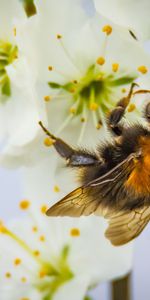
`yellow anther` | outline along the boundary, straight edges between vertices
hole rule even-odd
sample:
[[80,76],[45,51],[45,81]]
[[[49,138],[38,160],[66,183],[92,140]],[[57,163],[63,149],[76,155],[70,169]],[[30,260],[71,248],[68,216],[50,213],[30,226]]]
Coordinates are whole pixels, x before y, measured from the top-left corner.
[[119,64],[118,63],[114,63],[113,62],[112,67],[113,72],[117,72],[119,68]]
[[41,235],[43,236],[40,236],[39,240],[42,242],[46,241],[45,240],[45,236]]
[[69,111],[71,114],[75,114],[76,112],[76,108],[72,107],[69,109]]
[[32,229],[33,232],[37,232],[38,230],[39,229],[35,226],[33,226]]
[[89,106],[90,110],[95,111],[98,109],[98,104],[96,102],[92,102],[91,104],[90,102],[90,108]]
[[131,103],[128,108],[128,112],[131,112],[135,110],[136,108],[135,104]]
[[40,208],[42,214],[45,214],[48,208],[47,205],[45,205],[41,206],[41,210]]
[[74,85],[75,84],[78,84],[78,81],[77,80],[73,80]]
[[69,92],[72,93],[76,92],[75,91],[75,88],[70,88]]
[[19,265],[21,264],[21,259],[17,258],[14,260],[14,265],[18,266]]
[[81,117],[81,121],[83,124],[86,120],[85,117]]
[[21,282],[26,283],[27,281],[26,277],[22,277],[21,280]]
[[39,272],[39,276],[40,278],[44,278],[47,274],[45,270],[42,270]]
[[73,237],[77,237],[80,236],[80,230],[77,228],[72,228],[70,231],[70,235]]
[[17,34],[17,30],[15,26],[13,29],[13,33],[15,37]]
[[108,35],[110,35],[112,32],[112,27],[109,25],[105,25],[102,29],[102,31]]
[[48,69],[49,71],[53,71],[53,67],[52,66],[48,66]]
[[49,102],[52,98],[51,96],[48,95],[44,96],[44,98],[45,102]]
[[102,126],[99,122],[96,126],[96,129],[100,129]]
[[57,39],[61,39],[62,37],[62,35],[61,34],[57,34]]
[[121,91],[123,92],[121,93],[126,93],[126,89],[124,88],[123,87]]
[[47,147],[49,147],[53,145],[54,144],[54,140],[49,137],[46,137],[44,140],[44,145]]
[[7,228],[4,226],[2,221],[0,221],[0,233],[5,234],[7,233]]
[[149,71],[148,70],[146,66],[143,65],[138,67],[138,71],[143,74],[145,74]]
[[40,255],[40,251],[38,250],[36,250],[32,253],[36,256],[39,256]]
[[22,200],[19,205],[22,210],[25,210],[29,208],[30,204],[31,203],[27,200]]
[[5,275],[6,278],[11,278],[11,276],[12,276],[10,272],[7,272]]
[[58,185],[55,185],[54,188],[54,192],[57,192],[55,193],[60,192],[60,189]]
[[105,61],[105,58],[103,57],[99,57],[96,62],[98,63],[96,64],[103,65],[104,65]]
[[19,300],[31,300],[28,298],[22,298]]

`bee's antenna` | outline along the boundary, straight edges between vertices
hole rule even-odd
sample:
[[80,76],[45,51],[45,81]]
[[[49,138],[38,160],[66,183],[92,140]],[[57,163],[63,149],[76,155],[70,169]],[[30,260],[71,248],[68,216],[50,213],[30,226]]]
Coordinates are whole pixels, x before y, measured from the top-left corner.
[[142,89],[141,90],[135,91],[133,94],[133,95],[138,94],[150,93],[150,90]]
[[40,121],[38,122],[41,127],[46,134],[47,135],[52,139],[55,141],[56,139],[56,137],[49,132],[46,128],[47,127],[44,127],[43,123]]
[[129,101],[132,96],[133,95],[135,95],[133,94],[137,92],[133,92],[134,88],[135,87],[139,87],[139,85],[137,83],[133,82],[130,88],[129,92],[127,96],[128,100],[129,98]]

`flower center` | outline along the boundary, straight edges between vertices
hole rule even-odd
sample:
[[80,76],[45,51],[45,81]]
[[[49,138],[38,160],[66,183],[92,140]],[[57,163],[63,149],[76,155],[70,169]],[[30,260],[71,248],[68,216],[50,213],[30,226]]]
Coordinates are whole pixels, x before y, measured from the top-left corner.
[[50,300],[52,299],[54,294],[59,288],[62,285],[66,282],[72,279],[74,275],[70,269],[68,262],[69,251],[70,249],[68,245],[64,246],[60,254],[59,259],[57,256],[56,260],[54,257],[53,259],[56,263],[55,268],[55,272],[48,272],[48,268],[46,271],[47,272],[41,270],[40,276],[41,275],[42,275],[40,281],[37,282],[37,287],[41,292],[44,291],[45,295],[44,299],[42,300]]
[[[0,91],[3,96],[7,96],[7,97],[11,95],[11,88],[9,76],[8,76],[6,68],[8,65],[12,64],[17,57],[18,53],[18,49],[16,45],[12,45],[11,43],[0,40]],[[1,101],[3,101],[2,96],[0,100]]]
[[[99,58],[96,63],[89,67],[84,76],[76,80],[71,81],[64,84],[59,84],[55,82],[49,82],[49,86],[53,89],[57,89],[59,92],[59,96],[66,94],[66,99],[69,95],[70,106],[69,113],[74,117],[80,117],[82,123],[83,122],[87,121],[88,112],[92,112],[94,121],[94,124],[97,129],[99,129],[104,120],[104,117],[108,111],[110,111],[114,106],[126,89],[123,88],[134,81],[136,77],[135,74],[128,75],[124,75],[125,73],[118,74],[119,65],[116,63],[112,64],[110,73],[104,71],[100,66],[102,63],[102,59]],[[54,96],[50,96],[51,99]]]

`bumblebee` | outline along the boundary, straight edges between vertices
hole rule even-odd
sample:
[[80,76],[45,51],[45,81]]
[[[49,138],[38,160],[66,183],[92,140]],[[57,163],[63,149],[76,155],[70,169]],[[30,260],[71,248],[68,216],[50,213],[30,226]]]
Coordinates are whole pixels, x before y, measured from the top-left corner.
[[[125,113],[127,107],[133,94],[150,92],[149,90],[138,90],[134,92],[135,83],[133,83],[127,96],[121,99],[109,115],[107,124],[109,130],[112,134],[113,142],[109,142],[99,145],[94,153],[86,150],[72,148],[61,139],[54,136],[43,126],[42,122],[38,122],[45,132],[53,140],[53,145],[60,156],[67,160],[67,165],[80,171],[80,187],[74,190],[57,203],[51,207],[46,212],[47,216],[68,216],[73,217],[88,216],[94,214],[103,216],[108,219],[109,225],[105,233],[106,236],[114,246],[119,246],[125,244],[132,240],[139,235],[148,223],[150,219],[150,127],[139,124],[128,126],[122,125],[121,120]],[[144,117],[150,126],[150,101],[144,109]]]

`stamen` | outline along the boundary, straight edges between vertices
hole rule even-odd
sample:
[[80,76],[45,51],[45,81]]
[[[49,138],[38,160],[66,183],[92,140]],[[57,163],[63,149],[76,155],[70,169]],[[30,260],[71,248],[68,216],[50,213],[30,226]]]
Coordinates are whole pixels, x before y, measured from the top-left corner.
[[48,208],[48,206],[46,205],[42,205],[40,211],[41,209],[41,213],[44,214],[45,214]]
[[51,71],[53,71],[53,66],[48,66],[48,70]]
[[50,97],[53,99],[69,99],[73,96],[69,94],[70,95],[65,94],[61,94],[63,95],[54,95]]
[[[8,236],[13,240],[23,249],[33,258],[36,259],[36,262],[43,265],[44,263],[45,265],[45,262],[39,258],[35,258],[35,252],[21,239],[16,234],[12,232],[7,228],[3,225],[1,223],[0,228],[0,233],[4,234]],[[17,261],[18,263],[18,258]]]
[[78,141],[78,143],[79,145],[82,141],[86,127],[88,118],[88,113],[85,105],[84,105],[82,118],[81,119],[82,125]]
[[98,109],[100,117],[102,124],[107,131],[107,125],[105,117],[103,113],[103,112],[99,106],[99,111]]
[[15,37],[17,34],[17,30],[15,26],[13,29],[13,33]]
[[8,271],[5,275],[5,277],[9,279],[10,278],[12,277],[11,273],[9,272]]
[[62,39],[62,35],[58,34],[57,35],[57,39]]
[[60,193],[60,189],[58,185],[55,185],[54,188],[54,192],[58,193],[59,191]]
[[131,103],[128,108],[128,112],[133,112],[136,108],[135,104]]
[[92,111],[92,115],[95,128],[98,129],[98,124],[99,124],[96,112],[94,111]]
[[63,123],[58,130],[57,129],[56,135],[59,135],[67,126],[70,122],[72,120],[73,116],[71,113],[68,117]]
[[21,264],[21,259],[17,258],[14,260],[14,265],[17,266]]
[[33,232],[37,232],[38,230],[39,229],[35,226],[32,227]]
[[80,236],[80,230],[77,228],[72,228],[70,231],[70,235],[73,237],[77,237]]
[[39,250],[35,250],[33,253],[36,257],[39,256],[40,256],[40,251]]
[[98,108],[98,104],[96,102],[92,102],[91,104],[90,102],[90,107],[88,108],[92,111],[96,111]]
[[81,117],[81,123],[85,123],[86,122],[86,118],[85,117]]
[[109,25],[105,25],[102,29],[103,32],[107,34],[105,35],[110,35],[112,32],[112,27]]
[[114,63],[113,62],[112,67],[113,72],[117,72],[119,68],[119,64],[118,63]]
[[19,205],[20,207],[20,209],[25,210],[29,208],[30,206],[30,202],[27,200],[22,200]]
[[66,48],[62,40],[62,35],[58,34],[57,35],[57,39],[58,39],[61,46],[63,50],[67,57],[68,59],[69,57],[69,59],[72,64],[80,74],[80,69],[79,68],[75,63],[72,57]]
[[52,98],[51,96],[48,95],[44,96],[44,98],[45,102],[49,102]]
[[138,71],[143,74],[145,74],[149,71],[148,70],[146,66],[143,65],[138,67]]
[[70,81],[70,75],[66,74],[59,70],[55,68],[54,68],[50,71],[52,71],[65,78],[66,80]]
[[45,270],[41,270],[39,273],[39,276],[42,280],[47,274]]
[[46,137],[44,140],[44,144],[47,148],[48,147],[52,146],[55,142],[54,140],[49,137]]
[[76,108],[75,107],[71,107],[69,110],[70,113],[72,114],[76,114]]
[[26,283],[27,281],[26,277],[22,277],[21,280],[22,283]]
[[105,58],[103,57],[99,57],[96,62],[97,62],[97,64],[101,65],[101,66],[105,64]]
[[42,242],[46,241],[45,240],[45,236],[41,235],[43,236],[40,236],[39,240]]

